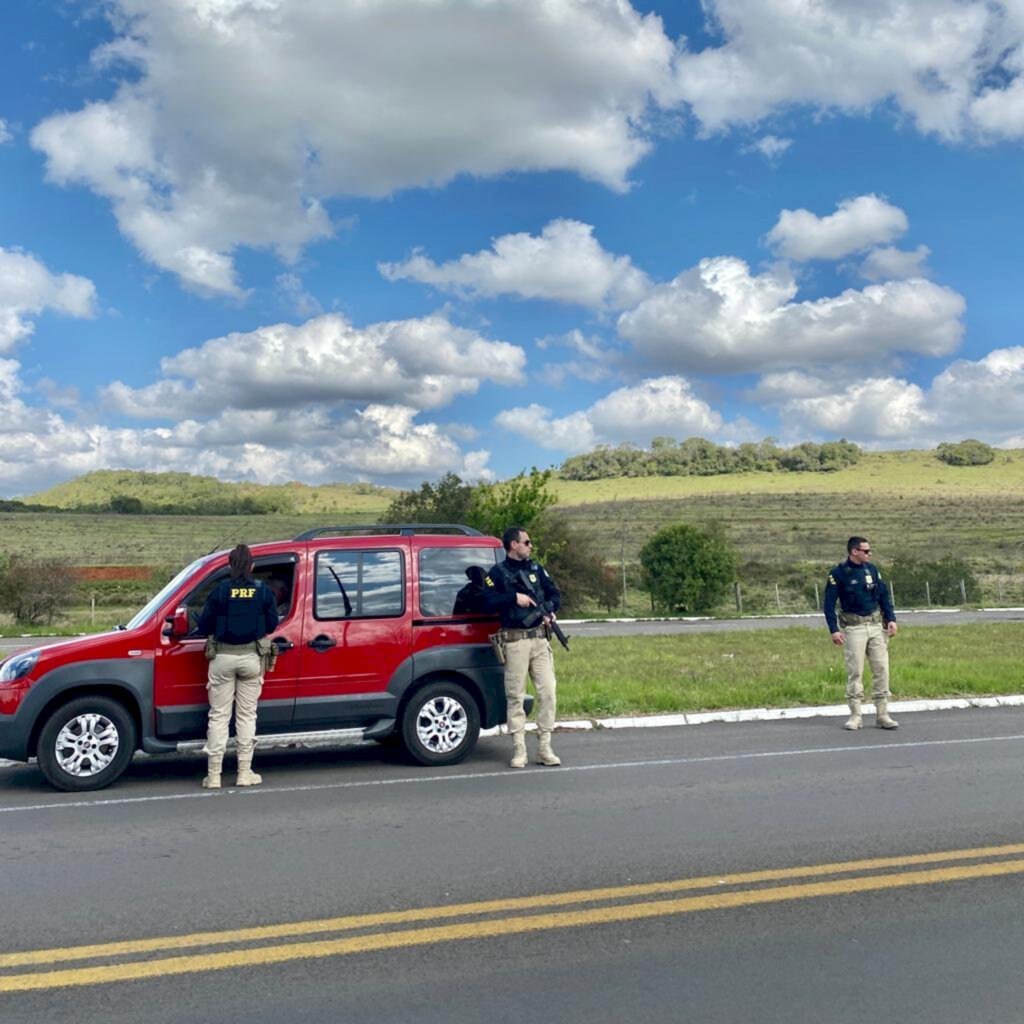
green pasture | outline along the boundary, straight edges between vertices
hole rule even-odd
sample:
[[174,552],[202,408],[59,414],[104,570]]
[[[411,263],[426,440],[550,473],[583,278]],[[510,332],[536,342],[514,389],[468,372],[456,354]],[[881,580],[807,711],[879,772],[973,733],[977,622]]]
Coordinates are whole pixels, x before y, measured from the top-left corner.
[[[832,645],[823,624],[820,631],[799,627],[784,630],[702,633],[657,637],[571,638],[571,653],[556,647],[559,718],[586,718],[766,707],[773,708],[837,704],[845,702],[845,674],[841,650]],[[891,683],[894,699],[989,696],[1024,692],[1024,664],[1020,658],[1021,630],[1016,624],[996,623],[902,629],[890,643]]]

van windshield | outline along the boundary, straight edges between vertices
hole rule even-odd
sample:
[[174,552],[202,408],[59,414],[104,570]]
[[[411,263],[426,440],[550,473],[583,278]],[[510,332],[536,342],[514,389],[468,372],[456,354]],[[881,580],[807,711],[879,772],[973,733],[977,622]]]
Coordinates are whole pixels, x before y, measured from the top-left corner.
[[170,595],[187,579],[215,557],[213,554],[201,557],[183,569],[169,582],[128,622],[126,628],[130,630],[144,625],[153,615]]

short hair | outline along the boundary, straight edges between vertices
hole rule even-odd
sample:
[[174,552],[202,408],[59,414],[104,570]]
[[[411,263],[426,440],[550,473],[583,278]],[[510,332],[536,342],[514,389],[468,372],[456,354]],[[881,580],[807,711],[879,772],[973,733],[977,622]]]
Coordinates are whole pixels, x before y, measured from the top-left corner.
[[847,546],[848,555],[850,553],[864,543],[869,543],[866,537],[853,536],[848,539]]
[[522,533],[527,531],[523,528],[517,525],[513,525],[506,528],[502,535],[502,539],[503,545],[506,551],[510,550],[511,544],[518,541]]
[[253,569],[254,563],[251,551],[247,545],[239,544],[230,552],[228,561],[231,579],[242,579],[248,577]]

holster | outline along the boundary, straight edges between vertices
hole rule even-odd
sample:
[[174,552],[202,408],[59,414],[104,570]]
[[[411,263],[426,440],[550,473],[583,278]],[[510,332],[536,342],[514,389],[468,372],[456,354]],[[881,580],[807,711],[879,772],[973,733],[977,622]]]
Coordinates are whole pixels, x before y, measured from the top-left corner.
[[503,631],[496,632],[488,637],[498,661],[503,665],[506,663],[506,639]]
[[205,645],[204,652],[206,660],[211,661],[215,658],[218,652],[218,643],[214,636],[208,636]]
[[267,637],[256,639],[256,647],[261,663],[262,673],[272,672],[275,667],[279,652],[279,648]]

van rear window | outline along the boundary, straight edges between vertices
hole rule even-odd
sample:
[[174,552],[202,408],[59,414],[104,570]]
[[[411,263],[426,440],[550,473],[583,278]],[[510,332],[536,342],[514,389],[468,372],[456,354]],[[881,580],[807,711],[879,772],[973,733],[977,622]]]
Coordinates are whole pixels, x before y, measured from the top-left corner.
[[496,564],[499,547],[475,547],[421,548],[419,556],[419,612],[426,617],[437,617],[476,613],[480,611],[472,582],[465,571],[475,565],[485,574]]

